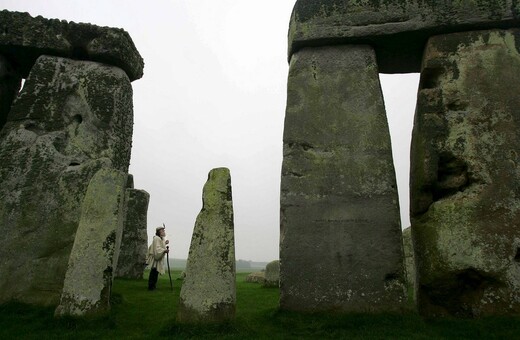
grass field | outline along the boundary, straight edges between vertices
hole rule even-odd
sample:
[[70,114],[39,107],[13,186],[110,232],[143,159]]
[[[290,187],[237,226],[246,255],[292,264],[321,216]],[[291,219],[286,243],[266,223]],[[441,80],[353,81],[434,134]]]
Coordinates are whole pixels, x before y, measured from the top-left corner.
[[363,339],[520,339],[520,318],[487,318],[479,320],[463,320],[451,319],[425,320],[412,313],[405,315],[343,315],[303,314],[280,311],[277,308],[279,292],[277,288],[263,288],[257,284],[245,282],[246,273],[237,273],[237,312],[235,321],[220,325],[194,326],[176,325],[175,318],[181,282],[175,278],[180,276],[180,271],[173,271],[174,291],[170,290],[169,280],[167,274],[160,277],[157,291],[148,293],[146,280],[129,280],[117,279],[114,283],[113,306],[109,315],[95,319],[53,318],[54,308],[38,308],[12,303],[0,307],[0,339],[124,339],[168,338],[185,339],[189,338],[224,339],[320,339],[324,338]]

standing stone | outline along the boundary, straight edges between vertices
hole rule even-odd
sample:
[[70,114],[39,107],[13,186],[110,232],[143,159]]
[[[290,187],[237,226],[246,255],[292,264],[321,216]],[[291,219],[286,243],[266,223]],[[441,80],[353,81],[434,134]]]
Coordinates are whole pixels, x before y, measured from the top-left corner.
[[143,274],[145,267],[148,247],[147,226],[147,214],[150,195],[146,191],[126,188],[126,194],[125,215],[122,239],[118,263],[116,271],[116,277],[135,279],[139,279],[143,278]]
[[520,77],[520,55],[518,49],[520,29],[466,32],[432,37],[427,44],[423,62],[413,134],[411,160],[411,206],[412,228],[418,272],[417,293],[418,307],[421,314],[427,316],[452,315],[470,317],[503,314],[520,314],[520,173],[518,165],[520,161]]
[[261,271],[259,272],[255,272],[251,273],[246,277],[245,281],[249,283],[261,283],[263,284],[265,280],[265,271]]
[[123,226],[123,214],[127,173],[112,169],[100,169],[91,180],[81,207],[81,217],[69,260],[62,293],[60,303],[55,312],[57,316],[71,315],[75,316],[94,315],[106,312],[110,309],[110,297],[114,270],[117,264]]
[[266,265],[265,274],[265,279],[263,282],[263,286],[268,287],[279,287],[280,275],[280,262],[279,260],[275,260],[270,262]]
[[177,320],[184,323],[197,323],[220,322],[233,319],[235,315],[236,293],[236,282],[234,240],[234,227],[230,171],[226,168],[219,168],[211,170],[203,190],[203,208],[197,217],[192,238],[186,270],[186,275],[180,293],[180,301]]
[[413,292],[415,285],[415,269],[414,250],[411,233],[411,227],[407,227],[409,228],[404,229],[402,234],[403,238],[404,258],[406,274],[407,289],[407,293]]
[[19,74],[15,71],[11,63],[4,57],[0,54],[0,132],[5,124],[6,123],[8,114],[11,108],[12,103],[20,88],[21,84],[21,78]]
[[280,305],[284,310],[315,311],[372,312],[401,310],[405,304],[403,258],[398,200],[389,134],[374,52],[369,46],[347,45],[304,49],[292,56],[289,70],[287,106],[284,135],[284,153],[281,184]]
[[88,61],[78,61],[56,57],[40,56],[27,79],[23,89],[14,102],[6,124],[0,134],[0,249],[0,303],[13,299],[28,303],[56,306],[59,302],[68,261],[79,221],[82,201],[92,176],[102,167],[111,168],[127,172],[129,164],[133,121],[131,84],[126,74],[119,68]]

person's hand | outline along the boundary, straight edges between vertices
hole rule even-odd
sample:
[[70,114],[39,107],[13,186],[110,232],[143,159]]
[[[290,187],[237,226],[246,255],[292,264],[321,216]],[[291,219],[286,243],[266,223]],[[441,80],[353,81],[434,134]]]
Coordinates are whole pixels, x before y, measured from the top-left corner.
[[165,244],[169,244],[169,240],[167,240],[166,239]]
[[165,253],[169,253],[169,249],[167,249],[163,252]]

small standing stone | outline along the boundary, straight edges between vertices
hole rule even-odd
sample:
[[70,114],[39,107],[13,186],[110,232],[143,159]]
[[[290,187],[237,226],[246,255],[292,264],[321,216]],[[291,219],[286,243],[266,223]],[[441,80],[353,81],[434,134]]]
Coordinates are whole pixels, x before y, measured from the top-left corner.
[[265,280],[265,271],[261,271],[259,272],[255,272],[251,273],[246,277],[245,281],[249,283],[261,283],[263,284]]
[[116,277],[139,279],[143,277],[144,272],[148,246],[147,225],[147,214],[150,195],[145,190],[127,189],[126,190],[125,218],[119,259],[116,271]]
[[112,169],[101,169],[93,177],[88,187],[86,195],[81,207],[81,218],[69,260],[62,293],[60,303],[55,312],[56,316],[70,315],[75,316],[94,315],[108,311],[110,307],[110,299],[114,269],[117,264],[123,225],[123,212],[127,175],[120,171]]
[[218,168],[210,171],[208,180],[204,187],[203,194],[203,207],[196,220],[190,248],[185,277],[181,290],[177,321],[184,323],[195,323],[220,322],[234,318],[235,314],[236,294],[236,282],[234,243],[234,227],[230,171],[226,168]]
[[274,260],[267,264],[265,270],[265,279],[263,283],[263,286],[268,287],[277,287],[279,286],[280,276],[280,261],[278,260]]

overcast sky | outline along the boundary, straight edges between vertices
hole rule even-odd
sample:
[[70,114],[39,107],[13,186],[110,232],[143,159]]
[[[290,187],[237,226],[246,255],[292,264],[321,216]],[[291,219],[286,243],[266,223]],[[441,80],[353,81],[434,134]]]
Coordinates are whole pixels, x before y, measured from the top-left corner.
[[[122,28],[129,32],[145,62],[144,77],[132,83],[134,92],[134,133],[130,171],[134,176],[135,188],[148,191],[151,196],[148,214],[148,234],[151,239],[156,227],[165,222],[172,249],[171,257],[186,258],[196,217],[202,206],[202,189],[209,171],[216,167],[227,167],[231,170],[235,223],[235,247],[237,260],[270,261],[278,258],[279,228],[279,201],[283,124],[286,100],[287,62],[287,33],[290,16],[295,0],[167,0],[146,1],[118,0],[0,0],[0,8],[71,21]],[[399,191],[403,227],[409,226],[408,201],[409,146],[418,82],[418,75],[382,75],[381,79],[392,139]]]

